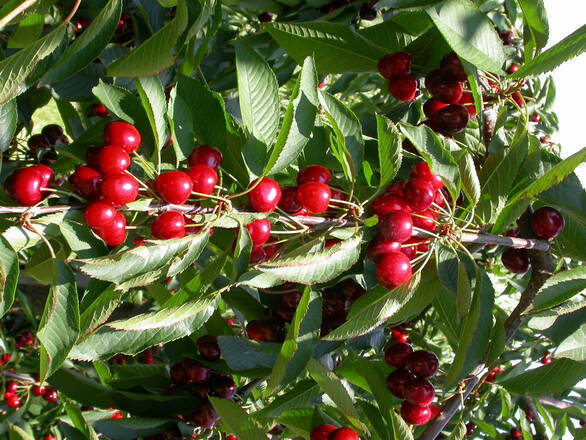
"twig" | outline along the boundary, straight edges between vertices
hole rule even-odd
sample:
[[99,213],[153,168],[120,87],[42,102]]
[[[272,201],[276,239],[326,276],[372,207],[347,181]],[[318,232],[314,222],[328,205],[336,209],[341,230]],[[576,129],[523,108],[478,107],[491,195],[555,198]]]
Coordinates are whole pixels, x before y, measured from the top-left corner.
[[0,371],[0,375],[14,379],[15,379],[22,382],[33,382],[34,384],[35,380],[33,378],[26,376],[21,375],[6,371],[2,371],[1,373]]
[[81,1],[82,0],[76,0],[76,1],[72,9],[68,15],[64,20],[63,23],[66,24],[68,23],[75,14],[80,5]]
[[22,13],[27,9],[34,5],[38,0],[26,0],[11,11],[5,16],[0,20],[0,31],[14,18],[18,15]]

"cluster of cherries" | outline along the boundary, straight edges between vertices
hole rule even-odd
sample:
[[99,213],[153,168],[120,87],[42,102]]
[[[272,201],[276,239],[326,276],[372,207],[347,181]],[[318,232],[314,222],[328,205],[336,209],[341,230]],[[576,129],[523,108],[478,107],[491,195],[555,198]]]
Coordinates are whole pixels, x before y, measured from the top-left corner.
[[323,424],[318,426],[311,431],[310,436],[310,440],[359,440],[359,436],[353,429],[344,427],[343,428],[339,428],[335,426],[327,424]]
[[[405,400],[401,406],[401,416],[408,423],[415,425],[421,425],[425,424],[439,413],[439,408],[432,404],[435,396],[435,391],[433,386],[427,379],[434,376],[439,368],[439,360],[434,353],[424,350],[414,351],[409,343],[395,341],[386,348],[384,355],[386,363],[396,369],[387,376],[387,385],[390,392],[397,397]],[[397,331],[398,335],[406,335],[402,331]],[[402,336],[399,340],[405,340],[406,336]]]
[[[229,375],[212,370],[194,359],[185,359],[180,362],[171,366],[170,371],[171,378],[174,385],[167,391],[171,394],[180,388],[190,387],[191,392],[199,396],[202,400],[197,411],[183,417],[184,421],[194,424],[203,428],[212,428],[220,418],[207,398],[208,394],[221,398],[230,399],[235,395],[237,388],[233,378]],[[204,335],[197,340],[197,348],[201,358],[207,361],[218,361],[221,356],[220,348],[215,337],[211,335]]]
[[3,395],[4,402],[10,409],[15,409],[21,406],[21,400],[19,394],[19,388],[21,388],[27,392],[30,388],[30,392],[35,396],[42,397],[46,402],[55,403],[58,399],[58,394],[56,390],[50,387],[46,387],[40,384],[31,387],[27,386],[20,387],[18,382],[14,381],[9,381],[6,385],[5,391]]
[[68,145],[69,141],[65,135],[62,128],[58,125],[54,124],[49,124],[42,128],[41,133],[30,136],[27,142],[31,155],[36,159],[40,159],[42,163],[49,164],[56,159],[56,152],[54,147],[59,144]]
[[442,189],[444,185],[440,177],[432,173],[426,162],[419,162],[411,168],[410,179],[405,182],[398,182],[390,186],[385,193],[374,200],[371,209],[372,213],[379,217],[379,233],[370,243],[367,250],[367,257],[377,265],[376,270],[379,282],[384,288],[393,289],[407,281],[412,275],[412,268],[411,261],[419,255],[428,251],[429,247],[429,239],[413,237],[413,227],[433,233],[437,230],[438,216],[433,208],[434,204],[441,208],[445,205],[445,195]]

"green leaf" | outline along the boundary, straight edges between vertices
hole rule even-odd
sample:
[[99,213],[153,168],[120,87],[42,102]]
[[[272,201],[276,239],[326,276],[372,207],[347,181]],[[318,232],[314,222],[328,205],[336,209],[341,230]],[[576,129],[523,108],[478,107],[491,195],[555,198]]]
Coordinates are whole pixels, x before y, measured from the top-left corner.
[[266,433],[262,426],[252,417],[236,404],[230,400],[212,397],[208,397],[210,401],[220,417],[225,430],[234,434],[239,438],[246,440],[266,440]]
[[141,314],[128,319],[109,322],[101,327],[82,342],[74,346],[69,357],[73,359],[90,360],[108,359],[115,354],[120,353],[131,355],[135,355],[154,345],[166,343],[189,335],[201,327],[214,312],[216,300],[212,295],[210,297],[186,303],[180,306],[168,308],[155,312]]
[[101,420],[94,422],[95,428],[102,434],[101,438],[105,437],[120,440],[134,440],[138,438],[147,438],[154,435],[160,434],[163,432],[169,431],[176,427],[176,423],[172,420],[166,419],[146,417],[142,418],[134,416],[116,420]]
[[88,334],[92,332],[109,318],[112,313],[121,302],[121,294],[115,290],[113,285],[107,284],[108,288],[103,289],[104,283],[91,283],[80,305],[80,322],[81,324],[78,341],[84,339]]
[[459,162],[459,169],[462,182],[462,189],[470,202],[471,206],[475,206],[479,202],[481,195],[481,188],[479,179],[476,171],[474,162],[471,154],[465,151]]
[[110,0],[93,20],[90,26],[80,35],[76,37],[73,43],[68,47],[59,58],[58,62],[54,65],[50,69],[41,80],[41,84],[50,84],[59,82],[82,70],[94,61],[102,52],[106,47],[114,34],[120,18],[122,10],[122,0]]
[[546,10],[542,0],[518,0],[522,10],[524,19],[525,58],[529,59],[533,58],[535,52],[539,52],[547,43],[549,35],[549,27]]
[[516,79],[531,76],[536,76],[553,70],[563,63],[583,53],[586,49],[586,24],[555,45],[551,47],[536,57],[531,61],[521,66],[518,71],[511,75],[511,79]]
[[575,296],[582,293],[586,290],[586,267],[577,267],[572,269],[555,274],[546,281],[539,291],[531,307],[527,313],[538,313],[554,307],[564,302],[569,300]]
[[578,329],[560,343],[557,347],[555,354],[556,358],[566,358],[581,362],[586,361],[586,324],[582,324]]
[[234,271],[232,279],[237,281],[246,270],[249,265],[252,246],[252,240],[248,231],[242,222],[239,226],[239,231],[235,249],[234,250],[234,265],[233,269]]
[[460,420],[455,427],[448,438],[448,440],[463,440],[467,434],[467,430],[466,426],[463,421]]
[[242,121],[252,136],[266,145],[270,145],[276,136],[279,122],[279,105],[278,84],[275,75],[263,58],[259,55],[242,40],[238,40],[236,44],[236,63],[239,99]]
[[427,10],[429,17],[448,43],[458,56],[474,65],[480,70],[488,71],[498,74],[503,74],[502,67],[506,58],[502,43],[493,26],[485,14],[481,13],[470,0],[453,0],[447,2],[443,2],[438,5]]
[[368,72],[376,71],[378,60],[384,56],[387,52],[355,32],[348,25],[323,22],[318,22],[304,23],[283,23],[277,22],[265,24],[265,28],[268,32],[289,54],[298,64],[302,64],[306,57],[314,55],[318,73]]
[[382,115],[376,113],[378,145],[378,151],[380,171],[380,177],[379,188],[383,188],[389,184],[396,175],[401,166],[402,160],[401,134],[393,123],[389,119]]
[[363,233],[359,232],[355,236],[348,240],[343,241],[329,248],[313,253],[287,257],[287,255],[277,260],[263,263],[256,266],[256,269],[274,276],[282,280],[309,284],[322,283],[331,280],[349,268],[357,262],[360,254],[360,247]]
[[265,175],[279,172],[288,167],[300,154],[308,142],[315,123],[318,103],[317,88],[317,78],[314,59],[308,56],[305,60],[295,88],[292,93],[276,143],[271,152],[263,173]]
[[98,437],[94,429],[90,423],[85,419],[80,408],[77,404],[76,404],[69,401],[65,403],[65,409],[74,427],[82,433],[84,437],[90,440],[98,440]]
[[395,404],[393,396],[388,391],[386,383],[386,378],[382,372],[369,360],[360,357],[358,365],[359,372],[363,376],[367,383],[379,408],[381,414],[389,427],[393,426],[393,418],[392,413],[394,412],[393,408]]
[[42,382],[57,370],[63,363],[78,338],[80,327],[79,305],[75,277],[70,268],[60,261],[54,261],[53,279],[37,334],[38,339],[41,343],[40,377]]
[[364,154],[364,141],[362,135],[362,127],[359,120],[352,110],[334,96],[324,91],[320,91],[319,96],[320,102],[327,115],[329,120],[338,136],[343,136],[338,140],[340,150],[338,160],[343,161],[351,161],[351,175],[345,176],[350,180],[354,180],[360,171],[362,165]]
[[0,153],[3,153],[9,146],[16,131],[17,125],[17,109],[16,100],[11,100],[0,106]]
[[19,274],[19,267],[18,256],[9,245],[4,238],[0,237],[0,318],[6,314],[11,307],[13,303],[18,282]]
[[44,16],[40,14],[34,13],[29,15],[21,21],[16,29],[7,41],[7,49],[24,48],[34,43],[39,37],[43,29],[44,21]]
[[83,213],[77,212],[75,218],[68,219],[62,222],[59,226],[61,232],[72,252],[79,258],[93,258],[105,255],[108,251],[104,242],[92,233],[83,220]]
[[187,24],[187,8],[185,2],[178,2],[174,19],[172,20],[138,47],[132,50],[127,54],[110,65],[107,71],[107,76],[122,77],[144,77],[157,75],[166,69],[172,66],[175,61],[176,56],[172,54],[172,50]]
[[[174,87],[171,92],[170,97],[167,114],[170,124],[172,144],[178,162],[185,161],[192,151],[194,144],[195,132],[194,128],[193,115],[190,107],[182,96],[178,94],[178,87]],[[182,82],[184,77],[180,76],[178,82]]]
[[313,380],[307,379],[298,382],[290,388],[284,393],[278,396],[267,406],[262,409],[258,414],[266,417],[275,418],[279,417],[282,413],[291,409],[306,408],[313,408],[320,399],[322,392]]
[[413,435],[409,427],[406,423],[395,411],[391,411],[392,423],[392,427],[395,439],[408,440],[413,440]]
[[8,428],[9,440],[35,440],[35,437],[27,432],[23,429],[16,425],[14,425],[8,422]]
[[20,87],[25,81],[29,75],[34,72],[36,66],[54,52],[61,43],[65,35],[65,25],[60,25],[47,35],[28,47],[19,51],[0,62],[0,105],[4,105],[12,98],[20,93],[25,92]]
[[167,144],[168,136],[166,116],[167,102],[162,84],[158,77],[144,77],[135,79],[139,95],[149,120],[152,132],[156,141],[157,151],[159,151]]
[[512,393],[536,397],[546,396],[567,391],[586,377],[586,364],[563,358],[554,360],[551,364],[536,368],[500,382],[501,385]]
[[237,371],[243,371],[261,368],[272,368],[280,351],[281,345],[276,343],[262,343],[238,337],[219,336],[218,341],[224,359],[231,369]]
[[208,20],[213,14],[216,6],[216,0],[209,0],[204,2],[201,6],[201,11],[198,17],[188,30],[185,37],[185,41],[191,40],[192,38],[196,37],[198,33],[203,27]]

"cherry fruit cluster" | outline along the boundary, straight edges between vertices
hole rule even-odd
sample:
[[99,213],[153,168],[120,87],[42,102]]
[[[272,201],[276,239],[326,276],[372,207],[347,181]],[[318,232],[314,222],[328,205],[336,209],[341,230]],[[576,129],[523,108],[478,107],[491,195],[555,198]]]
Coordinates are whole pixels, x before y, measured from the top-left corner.
[[6,385],[3,397],[5,403],[10,409],[15,409],[21,406],[21,398],[30,392],[35,396],[42,397],[46,402],[55,403],[58,399],[58,394],[56,390],[50,387],[46,387],[41,384],[31,386],[30,383],[25,384],[21,384],[17,381],[9,381]]
[[323,424],[318,426],[311,431],[310,436],[310,440],[359,440],[359,436],[353,429],[344,427],[343,428],[339,428],[335,426],[327,424]]

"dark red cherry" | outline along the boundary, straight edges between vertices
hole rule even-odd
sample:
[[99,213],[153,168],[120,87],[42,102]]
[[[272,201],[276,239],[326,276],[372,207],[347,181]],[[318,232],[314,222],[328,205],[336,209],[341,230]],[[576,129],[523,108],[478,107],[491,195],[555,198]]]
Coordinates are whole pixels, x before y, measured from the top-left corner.
[[207,398],[201,402],[199,410],[191,415],[192,421],[197,425],[203,428],[209,429],[212,428],[219,419],[219,417],[217,413]]
[[558,236],[563,231],[565,224],[564,218],[562,216],[556,209],[549,207],[543,207],[538,209],[533,213],[532,220],[532,229],[536,236],[543,239],[552,239]]
[[468,112],[470,116],[470,117],[474,117],[476,114],[476,110],[473,95],[469,92],[464,92],[458,104],[464,106]]
[[39,171],[33,167],[26,168],[23,168],[16,171],[5,180],[5,189],[8,194],[20,204],[26,206],[32,206],[38,203],[42,200],[42,196],[41,192],[43,177]]
[[102,201],[96,201],[89,204],[84,211],[84,219],[86,224],[90,227],[95,229],[100,228],[106,228],[112,226],[113,223],[116,217],[117,212],[115,208],[111,203]]
[[310,436],[310,440],[328,440],[328,438],[329,434],[337,429],[337,427],[330,425],[325,424],[323,425],[318,426],[312,430]]
[[263,325],[262,321],[254,320],[256,321],[252,321],[246,325],[246,332],[249,339],[261,342],[265,341],[263,334]]
[[457,103],[461,98],[463,91],[461,84],[458,81],[445,77],[440,70],[434,70],[427,75],[425,79],[425,86],[432,96],[444,103],[453,104]]
[[388,79],[394,76],[405,76],[410,75],[412,58],[409,53],[403,51],[385,55],[378,62],[378,71],[383,77]]
[[232,377],[229,375],[221,373],[213,373],[211,377],[211,382],[212,394],[218,397],[227,399],[231,399],[235,394],[237,390],[237,387]]
[[154,238],[164,240],[182,238],[186,236],[185,227],[185,218],[181,213],[173,211],[167,211],[156,218],[151,225],[151,232]]
[[258,15],[258,19],[260,23],[262,23],[271,22],[273,19],[273,14],[267,11],[264,11]]
[[53,403],[57,402],[58,398],[58,394],[56,390],[52,388],[47,388],[47,389],[44,395],[43,394],[43,399],[49,402]]
[[64,137],[64,133],[62,127],[56,124],[50,124],[45,126],[44,126],[41,132],[43,134],[49,139],[51,145],[55,145],[59,141],[63,142]]
[[99,147],[95,146],[88,148],[88,149],[85,154],[85,157],[87,165],[88,166],[95,169],[99,169],[98,159],[98,155],[103,147]]
[[449,105],[449,104],[442,102],[437,99],[432,97],[425,102],[423,106],[423,111],[426,117],[431,120],[435,118],[435,116],[439,110]]
[[105,175],[119,174],[125,171],[130,166],[131,160],[127,152],[122,148],[111,145],[106,145],[100,149],[97,155],[97,161],[98,169]]
[[116,206],[122,206],[135,201],[138,195],[139,185],[135,178],[127,174],[119,174],[115,175],[105,176],[100,186],[100,188],[105,200],[110,202]]
[[451,52],[443,57],[440,64],[440,69],[443,75],[447,78],[457,81],[461,82],[466,81],[467,75],[458,57],[455,52]]
[[27,144],[32,153],[36,155],[39,150],[49,148],[51,145],[49,138],[43,134],[35,134],[28,139]]
[[436,192],[428,181],[420,178],[411,178],[406,183],[404,187],[405,198],[409,205],[414,211],[419,212],[424,211],[430,208],[435,198],[435,194]]
[[102,118],[105,118],[109,116],[108,112],[104,105],[100,103],[96,103],[91,106],[91,111],[94,116]]
[[[404,195],[403,190],[404,182],[402,181],[398,181],[389,186],[386,190],[386,193],[395,195],[399,197],[403,197]],[[405,141],[409,141],[406,138]]]
[[380,260],[385,253],[392,252],[401,252],[401,244],[397,242],[384,240],[386,239],[379,233],[369,244],[367,250],[367,257],[372,261],[376,263]]
[[[275,181],[269,178],[265,177],[248,193],[248,200],[253,210],[257,212],[273,212],[275,209],[281,197],[281,190],[279,184]],[[255,185],[258,179],[251,183],[249,188]]]
[[388,82],[388,89],[390,94],[396,99],[400,101],[407,102],[411,101],[416,97],[417,87],[418,83],[416,79],[411,76],[398,76],[394,77],[391,77]]
[[414,259],[417,255],[418,248],[419,244],[424,240],[417,237],[412,237],[401,245],[400,251],[407,256],[410,260]]
[[469,119],[469,111],[463,106],[458,104],[454,104],[443,108],[437,112],[434,122],[435,126],[443,133],[451,135],[462,132],[467,126]]
[[297,176],[297,184],[300,185],[310,182],[318,182],[328,185],[332,178],[330,171],[326,168],[320,165],[312,165],[302,169]]
[[221,356],[221,352],[216,337],[212,335],[205,335],[198,338],[196,343],[198,350],[200,354],[205,360],[212,361],[218,360]]
[[413,353],[413,349],[411,345],[407,343],[395,343],[397,344],[390,345],[385,351],[384,357],[387,364],[391,366],[402,370],[405,366],[407,356]]
[[340,428],[333,431],[328,435],[328,440],[360,440],[358,434],[353,430],[349,428]]
[[420,406],[428,406],[432,403],[435,396],[435,391],[433,386],[427,379],[418,378],[406,383],[403,388],[405,399],[411,403]]
[[431,409],[427,406],[423,406],[414,405],[408,401],[404,401],[401,407],[401,415],[404,421],[413,425],[422,425],[428,423],[431,418]]
[[309,212],[313,214],[320,214],[326,211],[331,198],[331,191],[326,184],[318,182],[308,182],[310,183],[305,183],[299,186],[297,192],[297,199],[301,206]]
[[217,170],[205,164],[195,164],[185,172],[191,180],[193,184],[193,191],[202,194],[209,195],[213,193],[218,180]]
[[265,248],[261,245],[253,245],[251,250],[250,259],[250,264],[257,264],[267,259]]
[[509,270],[514,273],[521,274],[525,273],[529,268],[529,258],[526,249],[520,249],[510,248],[505,250],[501,256],[501,260],[504,266]]
[[390,290],[408,281],[412,274],[412,268],[409,258],[404,254],[400,252],[390,252],[383,255],[376,266],[377,277],[380,285]]
[[381,233],[385,240],[402,243],[408,240],[412,235],[412,229],[413,223],[411,215],[405,211],[394,211],[384,216],[378,225]]
[[283,342],[285,338],[285,326],[283,321],[279,319],[268,319],[263,321],[262,329],[263,335],[264,340],[270,342]]
[[188,158],[188,163],[191,168],[198,164],[206,165],[214,169],[215,169],[221,164],[222,160],[222,153],[214,147],[207,145],[202,145],[195,148],[194,149]]
[[88,199],[95,199],[101,196],[100,185],[103,178],[102,174],[94,169],[87,166],[79,166],[76,170],[69,178],[69,182],[77,193]]
[[270,237],[271,227],[270,221],[266,218],[256,220],[246,226],[246,228],[250,234],[253,245],[262,245],[267,242]]
[[427,210],[422,212],[412,214],[413,227],[414,226],[431,232],[435,232],[437,228],[437,217],[435,213],[431,210]]
[[99,229],[95,229],[94,231],[107,245],[111,247],[115,247],[120,245],[125,242],[126,236],[126,224],[127,224],[125,216],[122,213],[118,212],[115,216],[113,223],[109,226],[105,228]]
[[387,377],[387,387],[392,394],[399,398],[404,399],[404,385],[416,377],[404,369],[397,369],[389,374]]
[[432,173],[430,168],[427,162],[419,162],[413,166],[410,173],[411,177],[416,177],[421,178],[428,181],[436,191],[440,190],[444,185],[442,178]]
[[138,130],[131,124],[121,121],[117,121],[109,124],[105,127],[103,135],[105,144],[110,145],[114,145],[124,149],[129,154],[137,150],[141,143],[141,136]]
[[401,197],[392,193],[387,192],[379,196],[373,201],[371,208],[371,212],[377,216],[382,217],[391,212],[397,211],[401,211],[410,212],[410,209],[406,201]]
[[411,373],[420,378],[428,378],[434,376],[437,372],[439,368],[439,361],[436,355],[430,351],[422,350],[417,350],[407,357],[406,363],[406,367]]
[[297,201],[297,187],[290,186],[282,188],[282,195],[278,204],[278,207],[287,213],[293,215],[297,214],[301,211],[302,207]]
[[160,174],[155,181],[155,188],[158,194],[168,203],[181,205],[186,202],[190,196],[193,186],[193,182],[189,175],[180,171],[171,171]]

